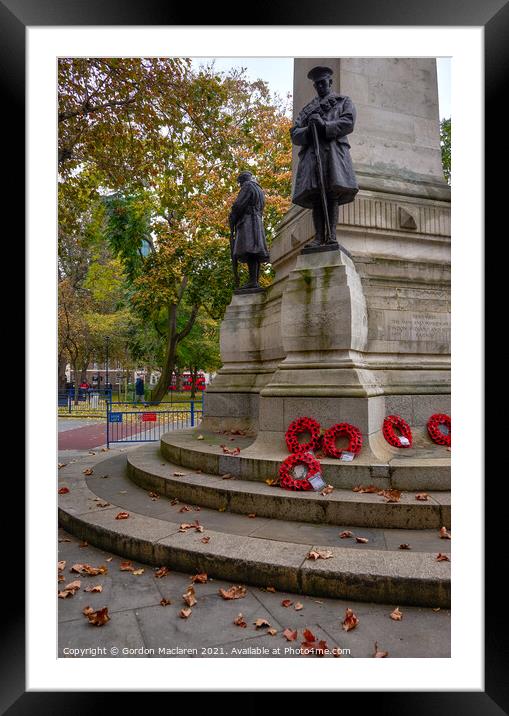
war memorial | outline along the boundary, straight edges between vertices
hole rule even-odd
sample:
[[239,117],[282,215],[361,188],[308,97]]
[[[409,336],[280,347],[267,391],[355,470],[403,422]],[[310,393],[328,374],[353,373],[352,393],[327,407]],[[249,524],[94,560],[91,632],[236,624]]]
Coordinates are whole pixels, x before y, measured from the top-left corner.
[[[189,573],[204,572],[213,578],[316,597],[438,608],[450,607],[450,561],[436,558],[448,546],[439,540],[440,529],[450,530],[450,189],[442,174],[435,59],[296,58],[294,66],[293,202],[269,250],[275,279],[267,290],[258,285],[259,264],[266,260],[264,249],[244,247],[234,258],[248,262],[250,282],[235,289],[221,326],[222,367],[205,393],[203,419],[196,428],[165,433],[158,444],[149,444],[120,455],[98,454],[93,460],[93,474],[85,476],[79,464],[59,470],[59,479],[72,489],[60,496],[59,525],[83,540],[128,559]],[[168,498],[142,510],[124,496],[130,483]],[[201,521],[200,512],[178,515],[181,503],[206,509],[210,519]],[[264,210],[260,192],[253,188],[251,218]],[[370,544],[354,543],[364,528],[373,535]],[[239,183],[245,194],[254,177],[244,175]],[[229,221],[234,235],[240,219],[236,214]],[[318,490],[307,481],[321,474]],[[130,519],[115,519],[128,508]],[[320,159],[320,172],[309,168]],[[117,470],[119,477],[102,480]]]

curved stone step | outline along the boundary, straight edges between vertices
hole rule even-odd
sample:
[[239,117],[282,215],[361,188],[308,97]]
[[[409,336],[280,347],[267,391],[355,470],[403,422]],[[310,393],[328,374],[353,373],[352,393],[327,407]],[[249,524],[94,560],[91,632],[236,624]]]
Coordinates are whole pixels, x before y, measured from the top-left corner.
[[[326,497],[314,492],[293,492],[270,486],[265,483],[235,479],[224,480],[219,476],[183,470],[174,463],[165,462],[157,447],[151,445],[139,448],[129,453],[127,459],[129,478],[143,489],[156,491],[166,496],[202,506],[244,514],[255,513],[260,516],[282,520],[292,520],[323,524],[402,529],[439,529],[443,526],[450,527],[450,492],[433,492],[426,501],[416,501],[415,492],[403,492],[399,502],[393,503],[387,502],[380,495],[336,489]],[[182,477],[174,472],[187,472]]]
[[[232,436],[198,429],[171,431],[161,437],[161,451],[165,458],[174,463],[213,475],[232,474],[245,480],[263,482],[267,479],[276,477],[281,464],[288,454],[280,433],[264,433],[263,443],[252,437]],[[374,484],[382,488],[421,491],[450,491],[450,453],[446,447],[434,445],[424,437],[423,431],[415,432],[415,449],[396,449],[385,443],[384,450],[387,460],[374,463],[369,455],[358,454],[352,463],[344,463],[331,458],[320,459],[322,474],[326,482],[336,487],[347,489],[359,484]],[[238,455],[224,454],[222,444],[228,449],[241,448]]]
[[[322,545],[295,543],[209,530],[200,533],[193,530],[179,532],[179,523],[130,511],[128,519],[117,520],[116,516],[123,508],[111,502],[105,505],[90,488],[82,469],[91,466],[99,481],[108,468],[108,457],[91,456],[59,470],[59,483],[69,488],[69,492],[59,496],[59,522],[62,527],[93,545],[131,559],[154,565],[165,565],[184,572],[207,572],[211,577],[246,583],[309,595],[396,604],[447,607],[450,602],[450,562],[436,562],[436,553],[370,549],[365,551],[344,547],[332,548],[333,556],[328,559],[310,560],[306,558],[311,549],[331,549]],[[202,540],[204,535],[211,538],[206,545]]]

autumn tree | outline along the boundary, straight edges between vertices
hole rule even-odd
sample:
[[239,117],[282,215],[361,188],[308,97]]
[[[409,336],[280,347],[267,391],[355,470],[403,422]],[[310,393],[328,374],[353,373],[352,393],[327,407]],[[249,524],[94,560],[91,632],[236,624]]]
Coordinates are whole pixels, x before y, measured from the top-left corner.
[[440,124],[440,140],[443,172],[445,178],[450,185],[451,181],[451,118],[447,119],[443,119]]
[[284,105],[272,98],[265,82],[247,82],[242,72],[218,73],[210,66],[193,72],[189,60],[155,59],[115,60],[64,60],[60,72],[62,102],[60,108],[62,181],[68,188],[68,195],[101,197],[106,210],[104,236],[113,254],[121,260],[131,307],[144,323],[150,323],[164,344],[161,377],[153,396],[158,402],[165,394],[177,361],[178,347],[190,334],[201,310],[218,320],[231,297],[231,283],[227,215],[237,192],[236,176],[247,167],[256,175],[266,193],[265,223],[269,244],[278,223],[290,203],[291,162],[290,121]]

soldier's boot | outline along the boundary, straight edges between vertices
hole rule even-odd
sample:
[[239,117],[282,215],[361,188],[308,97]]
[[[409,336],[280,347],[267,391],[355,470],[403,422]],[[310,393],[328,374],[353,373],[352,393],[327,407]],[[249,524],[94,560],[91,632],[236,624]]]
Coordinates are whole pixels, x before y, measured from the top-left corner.
[[322,246],[325,240],[325,223],[323,213],[322,203],[318,202],[314,204],[312,211],[313,223],[315,230],[315,238],[305,246],[312,248]]
[[339,206],[335,197],[333,196],[327,196],[327,206],[330,229],[331,232],[330,239],[327,243],[337,243],[336,233],[339,211]]
[[244,284],[241,288],[245,289],[250,288],[259,288],[258,280],[259,272],[259,262],[255,259],[252,258],[248,260],[249,280],[246,284]]

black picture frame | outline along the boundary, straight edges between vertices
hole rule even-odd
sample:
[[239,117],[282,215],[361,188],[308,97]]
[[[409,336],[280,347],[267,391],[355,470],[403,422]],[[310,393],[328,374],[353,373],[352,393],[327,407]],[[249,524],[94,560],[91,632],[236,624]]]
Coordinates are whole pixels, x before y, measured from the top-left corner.
[[[253,25],[316,26],[330,25],[353,26],[484,26],[485,38],[485,75],[486,125],[490,127],[485,136],[486,176],[496,176],[495,158],[507,155],[507,130],[501,125],[505,118],[500,108],[504,99],[504,83],[509,69],[509,2],[505,0],[443,0],[439,2],[360,0],[347,5],[330,1],[313,3],[312,14],[307,4],[283,0],[277,3],[257,4],[257,22],[245,23]],[[25,31],[28,26],[133,25],[195,25],[196,7],[157,0],[70,0],[0,0],[0,60],[3,106],[8,109],[1,114],[6,127],[3,134],[17,150],[16,161],[9,165],[6,206],[18,206],[18,241],[20,217],[24,216],[22,188],[25,184],[24,167]],[[358,708],[361,696],[364,708],[372,708],[378,713],[427,715],[480,714],[487,716],[509,712],[509,684],[507,662],[507,640],[503,638],[505,595],[496,577],[501,567],[500,554],[489,545],[504,544],[503,519],[495,520],[493,499],[489,505],[490,536],[485,553],[486,592],[485,601],[485,692],[407,692],[354,694]],[[118,695],[113,693],[75,692],[25,692],[25,617],[23,600],[8,603],[8,620],[4,619],[0,647],[0,713],[15,716],[30,714],[96,714],[114,710]],[[200,26],[243,24],[237,20],[237,9],[211,4],[200,8]],[[485,197],[485,216],[496,220],[507,198],[501,195],[506,186],[501,182],[491,182]],[[253,694],[242,713],[262,711],[262,694]],[[16,553],[23,554],[22,531],[18,525]],[[130,706],[136,708],[141,694],[130,694]],[[346,694],[338,694],[336,698],[344,711]],[[472,620],[483,619],[484,615],[472,614]],[[314,678],[310,690],[321,685]],[[23,594],[17,579],[17,594]],[[18,504],[23,504],[18,491]]]

